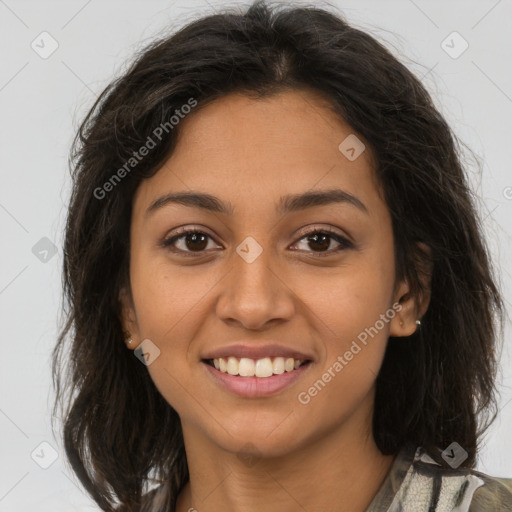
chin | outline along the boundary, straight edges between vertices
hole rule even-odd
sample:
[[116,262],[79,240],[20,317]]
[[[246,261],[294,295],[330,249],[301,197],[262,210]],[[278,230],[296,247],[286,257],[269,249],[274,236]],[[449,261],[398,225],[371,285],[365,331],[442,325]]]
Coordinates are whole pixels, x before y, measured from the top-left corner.
[[212,440],[224,449],[241,456],[250,456],[268,458],[279,457],[285,455],[299,446],[301,439],[305,432],[303,426],[300,430],[300,437],[298,429],[290,428],[289,418],[285,420],[286,414],[275,418],[274,421],[261,422],[248,421],[233,423],[225,430],[220,427],[216,432]]

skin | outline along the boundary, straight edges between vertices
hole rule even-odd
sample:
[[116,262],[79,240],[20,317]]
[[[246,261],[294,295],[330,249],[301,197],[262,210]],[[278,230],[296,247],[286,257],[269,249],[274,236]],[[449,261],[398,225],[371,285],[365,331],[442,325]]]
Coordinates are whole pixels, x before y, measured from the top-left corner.
[[[409,336],[417,327],[414,321],[426,312],[429,296],[418,302],[410,295],[408,282],[395,282],[393,237],[390,213],[378,190],[370,147],[352,162],[337,147],[354,130],[330,110],[320,95],[310,91],[286,91],[263,100],[231,93],[181,120],[181,132],[175,152],[153,177],[141,183],[134,199],[131,226],[130,292],[122,290],[123,325],[137,345],[147,337],[160,349],[160,354],[147,368],[157,388],[181,417],[190,477],[177,502],[177,512],[194,507],[198,512],[262,511],[355,512],[364,511],[380,487],[394,459],[379,452],[371,433],[375,382],[389,336]],[[207,350],[232,344],[240,339],[252,344],[271,340],[313,355],[313,364],[295,383],[271,397],[245,399],[219,387],[205,370],[201,357]],[[297,401],[298,393],[305,391],[347,350],[358,335],[399,302],[402,308],[307,405]],[[330,203],[279,216],[274,209],[281,196],[331,188],[339,188],[357,197],[367,207],[367,213],[348,203]],[[235,207],[233,216],[171,203],[147,216],[146,209],[164,193],[192,190],[212,194]],[[181,226],[200,229],[210,236],[199,253],[183,238],[173,244],[177,252],[159,245]],[[329,227],[350,240],[354,246],[335,251],[341,245],[334,238],[327,238],[329,257],[304,235],[313,229]],[[254,238],[264,251],[250,264],[235,251],[248,235]]]

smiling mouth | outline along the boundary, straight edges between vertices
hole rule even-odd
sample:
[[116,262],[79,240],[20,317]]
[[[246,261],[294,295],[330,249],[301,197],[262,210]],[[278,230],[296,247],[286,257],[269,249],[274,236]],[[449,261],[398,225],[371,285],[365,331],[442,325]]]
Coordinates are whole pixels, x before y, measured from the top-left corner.
[[201,360],[206,364],[213,367],[220,372],[234,376],[266,378],[285,373],[292,372],[304,366],[311,364],[312,360],[304,360],[281,357],[255,359],[245,358],[228,357],[226,358],[207,359]]

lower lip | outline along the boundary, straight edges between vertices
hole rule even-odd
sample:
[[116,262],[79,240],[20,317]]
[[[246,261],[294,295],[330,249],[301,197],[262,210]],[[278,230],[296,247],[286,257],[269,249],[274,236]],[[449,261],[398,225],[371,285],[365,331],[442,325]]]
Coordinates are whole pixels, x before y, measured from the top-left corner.
[[311,362],[304,364],[297,369],[290,372],[285,372],[281,374],[263,378],[257,377],[248,377],[234,376],[220,371],[206,363],[202,362],[203,365],[215,381],[231,392],[240,396],[251,398],[263,397],[275,394],[296,382],[309,369],[312,364]]

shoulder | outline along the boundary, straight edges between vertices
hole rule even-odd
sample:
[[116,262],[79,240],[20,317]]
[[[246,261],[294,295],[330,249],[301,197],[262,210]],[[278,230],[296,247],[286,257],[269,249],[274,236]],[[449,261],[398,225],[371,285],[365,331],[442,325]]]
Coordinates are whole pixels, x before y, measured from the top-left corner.
[[484,483],[475,492],[468,512],[492,512],[512,511],[512,478],[506,478],[492,477],[476,471],[472,473]]
[[396,494],[389,512],[402,509],[396,507],[410,506],[410,510],[415,510],[412,506],[426,506],[428,510],[436,510],[436,512],[495,512],[512,511],[512,479],[493,477],[469,468],[455,468],[445,467],[435,461],[419,446],[415,452],[412,462]]

